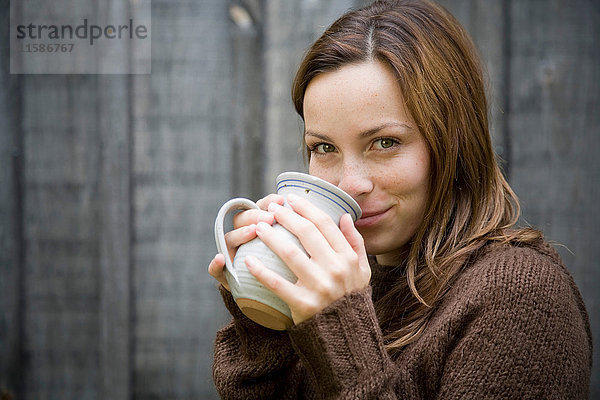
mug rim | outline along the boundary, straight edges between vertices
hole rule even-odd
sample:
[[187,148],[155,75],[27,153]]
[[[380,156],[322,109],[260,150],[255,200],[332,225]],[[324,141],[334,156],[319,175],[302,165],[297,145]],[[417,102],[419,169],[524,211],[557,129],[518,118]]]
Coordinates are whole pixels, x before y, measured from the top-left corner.
[[290,180],[295,180],[313,185],[329,192],[333,194],[349,206],[354,213],[355,221],[361,218],[362,211],[357,202],[346,192],[331,183],[312,175],[300,172],[283,172],[277,176],[276,182],[277,192],[280,188],[280,183]]

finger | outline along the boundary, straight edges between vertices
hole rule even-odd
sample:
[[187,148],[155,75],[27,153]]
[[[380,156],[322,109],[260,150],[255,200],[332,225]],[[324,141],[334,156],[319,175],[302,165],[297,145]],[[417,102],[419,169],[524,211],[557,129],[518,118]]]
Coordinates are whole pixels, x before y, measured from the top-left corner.
[[249,224],[251,225],[241,227],[228,232],[224,235],[227,245],[228,249],[235,249],[241,245],[251,240],[256,237],[256,224]]
[[315,206],[307,200],[292,194],[288,198],[288,202],[295,212],[314,223],[322,234],[328,241],[333,249],[339,252],[346,251],[350,248],[345,237],[341,232],[338,226],[329,215],[322,210]]
[[351,247],[354,252],[358,255],[359,259],[359,265],[362,269],[366,269],[370,272],[370,266],[368,260],[368,258],[364,244],[364,240],[362,236],[355,227],[352,218],[350,214],[346,214],[341,217],[340,222],[340,230],[345,237],[348,243]]
[[[285,204],[284,203],[284,197],[280,195],[276,194],[271,194],[259,200],[255,203],[263,210],[267,210],[269,205],[269,204],[273,203],[281,205]],[[267,222],[269,221],[264,221]]]
[[274,293],[279,297],[287,304],[293,303],[298,292],[298,288],[294,283],[290,282],[275,272],[265,267],[259,259],[253,256],[245,256],[245,262],[249,272],[261,283],[268,289]]
[[340,230],[345,237],[347,242],[358,255],[368,263],[368,259],[366,251],[364,244],[364,240],[362,236],[356,228],[350,214],[344,214],[340,220]]
[[273,203],[283,205],[284,203],[284,199],[281,195],[271,194],[256,202],[257,205],[261,210],[252,209],[241,212],[237,214],[233,217],[233,224],[236,229],[246,225],[255,224],[262,221],[271,224],[274,222],[274,218],[271,213],[267,212],[268,204]]
[[271,204],[268,209],[273,213],[278,224],[282,226],[291,233],[296,236],[308,254],[312,257],[325,255],[332,252],[331,246],[319,230],[314,223],[296,213],[289,208]]
[[271,224],[274,222],[274,218],[272,214],[268,212],[263,210],[252,209],[237,213],[233,218],[233,223],[234,229],[236,229],[253,224],[256,224],[261,221]]
[[[337,225],[329,215],[306,200],[294,195],[288,195],[288,201],[294,212],[286,208],[281,208],[271,205],[270,211],[274,214],[277,221],[287,229],[298,237],[307,251],[312,255],[325,251],[321,237],[325,238],[328,246],[337,252],[348,251],[350,248],[344,236]],[[304,220],[308,220],[311,224],[306,224]]]
[[256,228],[256,232],[261,241],[275,253],[290,269],[301,281],[314,281],[316,278],[316,272],[314,268],[311,268],[310,261],[306,253],[299,248],[298,245],[283,237],[272,227],[265,223],[259,223]]
[[238,247],[256,237],[256,224],[250,224],[252,225],[245,226],[226,233],[224,236],[228,251],[229,256],[231,260],[233,260],[237,251]]
[[208,267],[208,273],[220,283],[230,292],[230,289],[226,279],[224,271],[225,263],[225,257],[221,254],[217,254],[211,261]]

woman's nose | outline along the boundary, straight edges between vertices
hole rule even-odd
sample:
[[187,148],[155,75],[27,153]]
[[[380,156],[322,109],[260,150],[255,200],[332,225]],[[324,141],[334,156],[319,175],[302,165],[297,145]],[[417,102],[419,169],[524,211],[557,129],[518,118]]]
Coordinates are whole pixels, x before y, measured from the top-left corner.
[[338,185],[339,188],[343,190],[354,198],[357,198],[362,195],[371,192],[373,189],[373,182],[367,168],[361,163],[344,165]]

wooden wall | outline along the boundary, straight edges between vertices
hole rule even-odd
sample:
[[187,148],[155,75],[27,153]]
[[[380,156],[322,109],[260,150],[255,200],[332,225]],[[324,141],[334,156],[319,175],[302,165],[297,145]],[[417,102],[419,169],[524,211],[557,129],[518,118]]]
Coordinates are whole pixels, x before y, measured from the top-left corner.
[[[275,175],[284,170],[304,170],[299,148],[301,126],[289,98],[290,83],[303,51],[343,10],[369,1],[335,0],[152,1],[152,75],[9,75],[8,70],[8,0],[0,0],[0,393],[19,399],[216,399],[210,372],[214,332],[229,319],[206,268],[215,251],[211,224],[220,204],[232,196],[260,197],[272,190]],[[600,6],[595,0],[501,0],[441,0],[472,33],[487,66],[491,92],[494,143],[513,186],[522,200],[524,221],[542,228],[550,239],[564,244],[560,251],[585,297],[596,339],[600,334],[599,210],[600,150]],[[600,397],[600,360],[596,353],[591,398]]]
[[479,1],[459,1],[443,0],[444,4],[458,17],[472,34],[487,64],[493,90],[492,118],[494,141],[497,151],[505,161],[504,167],[511,185],[521,200],[523,224],[530,224],[543,230],[547,239],[553,241],[581,291],[590,316],[595,347],[590,398],[600,398],[600,311],[600,298],[598,290],[600,283],[600,206],[600,86],[600,3],[592,0],[563,1],[559,0],[505,0],[497,2]]

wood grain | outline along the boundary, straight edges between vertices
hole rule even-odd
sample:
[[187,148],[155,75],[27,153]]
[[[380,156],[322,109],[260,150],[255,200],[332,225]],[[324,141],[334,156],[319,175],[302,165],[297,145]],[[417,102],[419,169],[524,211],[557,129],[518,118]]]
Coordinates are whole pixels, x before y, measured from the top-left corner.
[[[296,117],[290,98],[290,83],[304,51],[332,21],[351,7],[369,3],[365,0],[300,0],[178,1],[152,0],[152,75],[9,75],[7,61],[0,64],[0,342],[0,394],[10,394],[19,399],[216,399],[211,370],[214,334],[229,318],[206,267],[214,254],[213,221],[219,206],[234,195],[257,199],[272,191],[276,174],[286,170],[304,170],[301,149],[302,122]],[[600,98],[600,7],[593,0],[501,0],[440,0],[469,30],[484,60],[490,93],[490,113],[494,146],[523,205],[523,222],[542,228],[548,238],[565,245],[559,249],[582,292],[590,314],[597,349],[599,330],[599,212]],[[600,397],[600,358],[595,353],[591,398]],[[137,3],[111,0],[111,7],[97,12],[121,13]],[[0,30],[0,60],[8,60],[8,30]],[[8,26],[8,0],[0,0],[0,22]],[[119,56],[113,62],[131,62]]]
[[[600,272],[597,266],[600,255],[600,209],[597,204],[600,197],[600,111],[600,48],[597,41],[600,36],[600,8],[597,3],[585,0],[566,2],[554,0],[545,2],[543,7],[536,2],[511,2],[512,31],[511,38],[511,81],[508,89],[511,102],[509,123],[512,146],[511,183],[522,201],[524,221],[543,230],[547,238],[561,244],[558,249],[581,291],[591,317],[593,337],[597,348],[600,334],[600,307],[597,288],[600,281]],[[600,358],[596,350],[594,356],[591,398],[600,397]]]

